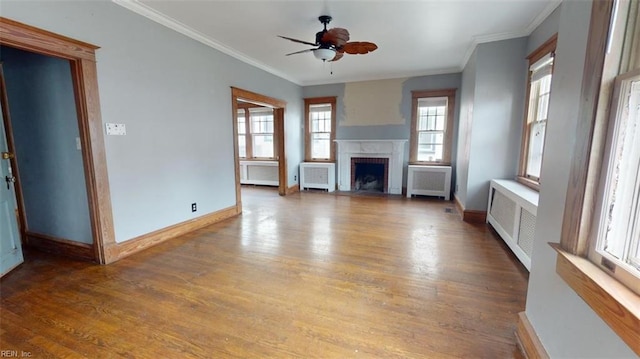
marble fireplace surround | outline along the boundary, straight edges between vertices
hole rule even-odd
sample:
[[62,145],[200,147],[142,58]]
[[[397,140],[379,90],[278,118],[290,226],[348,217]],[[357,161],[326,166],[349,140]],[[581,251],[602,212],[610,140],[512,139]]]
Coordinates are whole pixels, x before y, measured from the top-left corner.
[[388,169],[388,187],[385,191],[390,194],[402,194],[403,169],[404,159],[404,146],[408,140],[334,140],[337,144],[338,189],[341,191],[351,191],[351,157],[379,158],[386,158],[389,160]]

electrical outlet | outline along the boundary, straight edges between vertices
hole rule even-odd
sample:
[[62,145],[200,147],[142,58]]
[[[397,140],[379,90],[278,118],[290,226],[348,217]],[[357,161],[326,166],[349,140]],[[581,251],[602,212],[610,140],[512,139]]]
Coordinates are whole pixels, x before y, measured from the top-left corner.
[[297,175],[294,175],[294,181],[297,181]]
[[196,203],[192,203],[191,206],[191,210],[192,212],[196,212],[197,210],[197,205]]

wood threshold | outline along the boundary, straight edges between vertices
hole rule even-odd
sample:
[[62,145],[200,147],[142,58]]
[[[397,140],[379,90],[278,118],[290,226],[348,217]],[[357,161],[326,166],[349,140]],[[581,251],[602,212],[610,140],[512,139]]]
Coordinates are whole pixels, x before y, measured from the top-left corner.
[[170,226],[155,231],[109,247],[105,250],[109,253],[109,257],[113,262],[126,257],[163,242],[188,233],[207,226],[235,216],[240,213],[240,208],[236,205],[205,215]]
[[61,255],[76,259],[87,261],[95,261],[94,250],[93,245],[85,243],[73,241],[66,239],[29,231],[25,233],[26,244],[42,251]]
[[605,272],[587,259],[567,252],[556,243],[549,243],[557,252],[556,272],[614,331],[636,354],[640,355],[640,296],[610,276]]
[[525,312],[520,312],[518,315],[518,322],[515,334],[516,334],[517,346],[527,359],[549,359],[549,356],[528,319]]

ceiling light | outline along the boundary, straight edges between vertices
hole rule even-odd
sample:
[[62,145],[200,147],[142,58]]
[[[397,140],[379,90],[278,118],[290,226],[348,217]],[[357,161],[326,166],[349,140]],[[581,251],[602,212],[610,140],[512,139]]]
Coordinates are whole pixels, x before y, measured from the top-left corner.
[[319,48],[313,51],[314,55],[317,59],[324,61],[328,61],[331,60],[335,57],[336,51],[335,49],[329,48]]

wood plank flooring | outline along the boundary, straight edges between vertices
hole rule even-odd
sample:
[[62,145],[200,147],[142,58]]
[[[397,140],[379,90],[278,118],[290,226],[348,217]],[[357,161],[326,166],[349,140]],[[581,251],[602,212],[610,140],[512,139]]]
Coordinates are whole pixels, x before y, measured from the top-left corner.
[[383,197],[339,196],[321,193],[300,193],[281,198],[271,189],[242,188],[244,214],[152,248],[108,266],[92,265],[34,251],[26,251],[27,262],[0,281],[0,350],[28,351],[33,358],[272,358],[521,358],[514,337],[518,311],[524,311],[528,273],[495,235],[486,226],[463,223],[455,212],[446,214],[445,209],[454,207],[451,202]]

